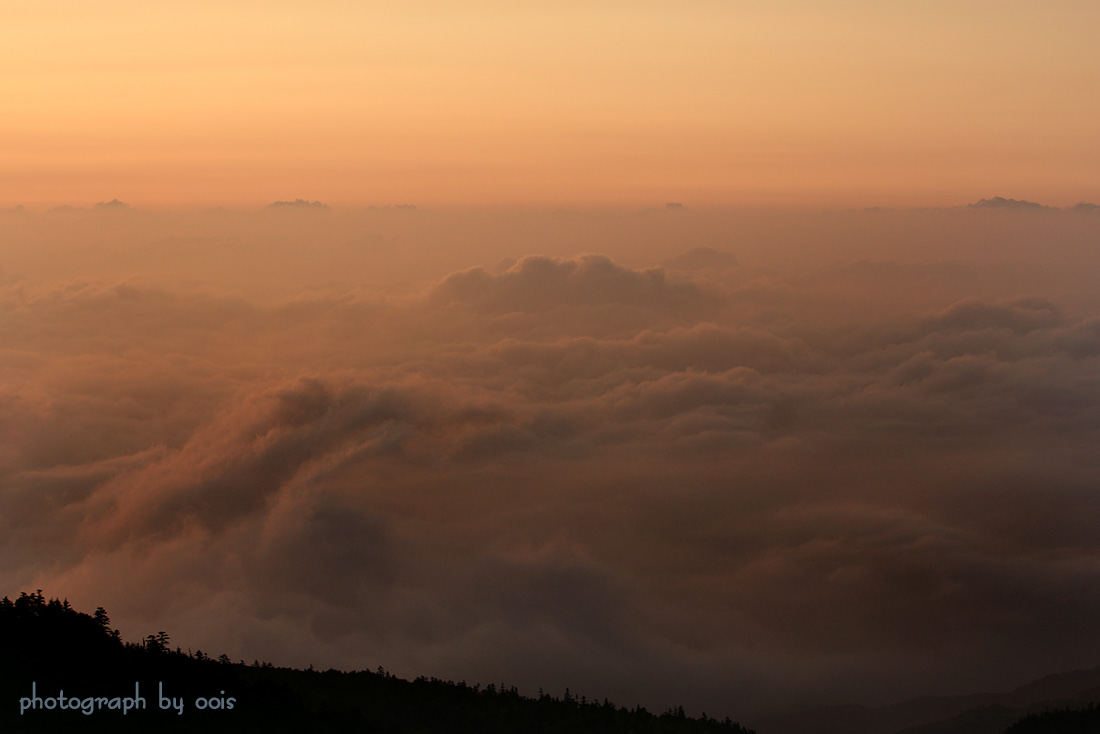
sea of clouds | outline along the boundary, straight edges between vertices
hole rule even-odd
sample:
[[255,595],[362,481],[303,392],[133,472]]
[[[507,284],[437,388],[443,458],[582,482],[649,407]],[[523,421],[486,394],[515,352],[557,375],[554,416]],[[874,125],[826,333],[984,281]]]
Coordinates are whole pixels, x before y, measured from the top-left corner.
[[1100,633],[1100,300],[1091,287],[1100,262],[1100,217],[1089,211],[762,212],[432,213],[402,209],[359,212],[0,211],[6,259],[0,271],[0,594],[40,588],[88,610],[103,605],[129,640],[164,628],[183,647],[288,665],[375,669],[564,691],[656,708],[679,703],[721,717],[822,700],[867,701],[1013,685],[1058,670],[1095,665]]

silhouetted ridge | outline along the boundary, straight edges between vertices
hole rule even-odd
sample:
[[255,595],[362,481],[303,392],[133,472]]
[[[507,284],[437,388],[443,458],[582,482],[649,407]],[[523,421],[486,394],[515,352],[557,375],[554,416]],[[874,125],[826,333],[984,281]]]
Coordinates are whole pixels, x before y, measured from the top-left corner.
[[1013,210],[1041,210],[1051,208],[1039,203],[996,196],[991,198],[984,198],[974,203],[967,205],[971,208]]
[[566,693],[560,698],[541,693],[538,698],[523,697],[515,687],[470,685],[431,678],[401,679],[383,670],[351,672],[279,669],[268,663],[232,663],[224,654],[215,659],[201,651],[173,649],[167,632],[150,633],[142,643],[124,643],[101,607],[92,616],[76,611],[65,601],[46,599],[40,591],[0,601],[0,683],[4,692],[0,712],[0,732],[147,732],[151,731],[258,732],[347,731],[438,734],[572,733],[705,734],[712,732],[752,733],[734,721],[688,717],[681,706],[657,716],[640,707],[629,710],[606,701],[592,701]]
[[266,206],[265,209],[272,210],[310,210],[317,211],[330,209],[327,205],[319,201],[310,201],[298,198],[292,201],[276,201]]
[[115,198],[109,201],[103,202],[98,202],[92,207],[93,211],[129,211],[134,208],[130,205]]

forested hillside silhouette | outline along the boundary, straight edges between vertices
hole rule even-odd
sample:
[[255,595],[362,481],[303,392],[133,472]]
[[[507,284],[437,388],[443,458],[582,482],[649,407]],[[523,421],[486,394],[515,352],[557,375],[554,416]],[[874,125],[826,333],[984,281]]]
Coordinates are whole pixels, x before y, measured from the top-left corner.
[[1027,715],[1008,728],[1006,734],[1095,734],[1100,731],[1100,708],[1094,703],[1082,709],[1064,709],[1048,711]]
[[[169,634],[160,630],[139,642],[124,642],[102,607],[91,615],[74,610],[67,601],[45,598],[40,590],[0,600],[0,732],[175,732],[182,731],[235,732],[347,731],[395,734],[594,733],[683,734],[754,734],[736,721],[688,717],[681,706],[656,716],[641,707],[627,708],[571,695],[528,697],[505,685],[475,685],[423,678],[409,681],[379,670],[350,672],[286,669],[255,661],[251,665],[173,646]],[[125,701],[141,697],[145,706],[123,711]],[[160,689],[172,705],[161,709]]]

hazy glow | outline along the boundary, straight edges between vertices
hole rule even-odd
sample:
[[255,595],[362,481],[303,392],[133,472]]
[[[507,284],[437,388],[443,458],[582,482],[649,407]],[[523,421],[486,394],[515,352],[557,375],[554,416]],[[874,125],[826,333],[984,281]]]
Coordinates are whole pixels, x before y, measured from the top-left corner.
[[686,200],[695,203],[928,204],[971,200],[992,191],[1063,204],[1100,197],[1100,144],[1094,122],[1100,115],[1100,64],[1091,32],[1100,25],[1100,10],[1089,0],[1046,3],[698,2],[375,3],[337,2],[192,3],[78,2],[7,3],[0,33],[0,86],[5,112],[0,122],[0,204],[83,204],[116,197],[138,204],[261,203],[301,195],[337,203],[645,203]]

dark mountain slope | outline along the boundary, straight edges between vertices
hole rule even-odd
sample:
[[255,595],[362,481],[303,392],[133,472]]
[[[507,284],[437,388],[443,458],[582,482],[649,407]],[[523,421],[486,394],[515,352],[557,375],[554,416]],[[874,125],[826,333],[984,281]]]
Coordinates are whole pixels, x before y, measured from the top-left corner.
[[630,710],[610,704],[543,695],[536,699],[521,696],[516,690],[420,678],[411,682],[380,671],[341,672],[285,669],[258,663],[250,666],[171,649],[165,632],[148,636],[142,644],[124,643],[101,608],[93,616],[75,611],[65,602],[46,599],[38,592],[0,601],[0,732],[291,732],[314,731],[428,734],[558,733],[751,734],[737,723],[687,717],[681,708],[657,716],[641,708]]

